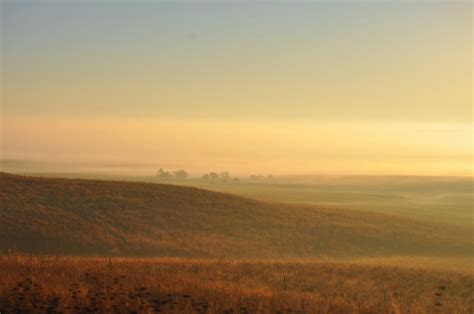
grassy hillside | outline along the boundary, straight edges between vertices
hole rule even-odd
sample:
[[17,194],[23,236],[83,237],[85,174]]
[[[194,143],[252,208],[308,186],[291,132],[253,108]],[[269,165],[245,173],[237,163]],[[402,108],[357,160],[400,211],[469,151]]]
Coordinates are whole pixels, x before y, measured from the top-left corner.
[[18,173],[26,175],[50,177],[150,182],[191,186],[236,195],[268,202],[275,202],[295,204],[307,204],[333,208],[378,212],[392,215],[429,221],[455,224],[466,227],[472,227],[472,221],[474,198],[474,177],[392,176],[279,176],[269,180],[252,180],[244,178],[239,182],[222,183],[222,181],[215,182],[193,178],[185,180],[159,179],[153,176],[140,176],[138,170],[128,175],[112,171],[108,173],[102,172],[48,172],[42,172]]
[[272,180],[250,181],[228,184],[214,184],[201,180],[183,180],[177,184],[186,184],[198,187],[265,201],[306,204],[355,210],[370,211],[436,222],[447,222],[458,225],[471,226],[472,221],[474,198],[474,179],[470,177],[432,177],[398,176],[312,176],[300,178],[296,177],[279,177]]
[[272,204],[195,188],[161,184],[23,177],[1,173],[0,178],[0,249],[15,248],[19,250],[49,253],[76,254],[137,255],[204,257],[257,257],[262,258],[336,256],[340,257],[402,255],[470,255],[472,246],[470,229],[420,221],[367,212],[318,208],[311,206],[300,206],[285,204]]

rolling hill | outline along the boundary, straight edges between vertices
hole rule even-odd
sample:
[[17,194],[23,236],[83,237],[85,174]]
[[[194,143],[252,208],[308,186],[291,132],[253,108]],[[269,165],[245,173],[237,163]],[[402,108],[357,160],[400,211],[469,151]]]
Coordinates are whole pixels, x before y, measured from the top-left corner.
[[313,206],[268,203],[196,188],[163,184],[90,180],[26,177],[0,173],[0,250],[5,251],[9,249],[51,254],[93,255],[205,257],[264,258],[286,258],[383,256],[397,255],[466,256],[472,254],[471,230],[467,228],[392,216],[378,213],[321,208]]

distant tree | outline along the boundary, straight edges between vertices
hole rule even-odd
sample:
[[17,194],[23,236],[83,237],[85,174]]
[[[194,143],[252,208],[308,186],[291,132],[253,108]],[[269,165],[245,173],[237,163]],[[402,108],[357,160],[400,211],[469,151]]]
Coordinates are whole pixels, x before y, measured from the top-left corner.
[[188,178],[189,175],[185,170],[181,169],[180,170],[174,171],[173,170],[173,175],[174,173],[175,178],[180,179],[184,179]]
[[261,180],[265,178],[263,175],[251,175],[250,178],[252,180]]
[[272,180],[273,179],[273,175],[269,174],[267,176],[267,180]]
[[238,182],[241,180],[238,178],[233,178],[229,172],[228,171],[224,171],[220,173],[214,172],[207,173],[201,176],[201,179],[204,180],[211,180],[214,182],[221,182],[225,183],[234,182]]
[[156,176],[160,178],[169,178],[171,176],[169,172],[168,171],[164,171],[161,167],[158,171],[157,175]]
[[221,172],[220,175],[221,179],[226,180],[230,180],[231,178],[231,176],[229,172],[227,171],[223,171],[225,172]]
[[215,172],[211,172],[210,174],[209,172],[209,175],[212,181],[213,180],[218,180],[219,178],[219,174]]
[[220,173],[220,177],[221,179],[224,183],[228,183],[232,178],[229,172],[228,171],[224,171]]

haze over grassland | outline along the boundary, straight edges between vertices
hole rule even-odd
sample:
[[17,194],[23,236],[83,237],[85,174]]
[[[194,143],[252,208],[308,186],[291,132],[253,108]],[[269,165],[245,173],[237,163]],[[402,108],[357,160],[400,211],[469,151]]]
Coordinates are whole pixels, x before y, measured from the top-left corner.
[[0,249],[14,248],[24,251],[76,254],[99,254],[165,256],[268,258],[354,257],[403,255],[470,256],[469,227],[448,225],[402,217],[374,213],[321,208],[316,206],[303,206],[266,203],[240,197],[187,187],[135,182],[114,182],[21,177],[7,174],[0,174],[2,185],[0,192],[3,209],[0,213]]
[[[156,182],[154,175],[159,168],[188,170],[192,177],[185,180],[169,180],[162,183],[189,185],[274,203],[314,205],[335,210],[385,214],[425,222],[468,227],[472,212],[472,4],[463,2],[447,3],[386,2],[380,3],[265,3],[142,2],[138,3],[76,2],[66,3],[1,1],[2,126],[0,171],[31,175]],[[229,171],[243,180],[230,184],[217,184],[196,178],[210,171]],[[246,179],[250,174],[274,174],[274,180],[258,182]]]
[[474,313],[473,232],[474,179],[473,174],[472,47],[472,1],[464,1],[168,1],[34,1],[0,0],[0,313],[46,312],[85,313],[391,313]]
[[[474,201],[473,177],[383,176],[312,175],[294,176],[273,175],[270,179],[259,174],[251,176],[237,176],[230,171],[229,175],[231,179],[226,182],[221,179],[215,180],[207,179],[200,176],[192,176],[184,179],[156,177],[157,166],[149,165],[114,163],[68,163],[9,160],[0,161],[2,171],[45,177],[50,177],[132,181],[171,184],[197,187],[241,196],[264,201],[291,204],[316,205],[329,208],[357,210],[399,215],[403,217],[468,226],[472,226],[472,205]],[[216,170],[216,175],[221,171]]]

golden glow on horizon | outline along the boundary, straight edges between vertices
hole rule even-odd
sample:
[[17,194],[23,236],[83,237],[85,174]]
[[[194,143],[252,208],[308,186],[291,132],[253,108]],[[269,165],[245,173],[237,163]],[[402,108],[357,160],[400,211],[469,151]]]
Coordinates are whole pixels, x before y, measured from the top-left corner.
[[260,172],[279,174],[373,174],[408,175],[472,175],[472,127],[467,124],[353,123],[349,122],[317,123],[306,121],[257,121],[253,120],[229,121],[184,119],[180,120],[137,119],[33,118],[20,117],[4,119],[4,146],[9,148],[10,157],[66,161],[86,161],[141,162],[152,165],[168,165],[175,168],[184,167],[197,174],[209,170],[229,170],[235,173],[246,174]]
[[1,2],[2,130],[2,157],[70,161],[127,161],[186,168],[191,171],[228,170],[241,173],[267,172],[276,173],[473,175],[472,52],[472,3],[422,3],[408,1],[345,3],[327,1],[302,3],[193,3],[153,2],[112,4],[98,1],[65,3],[41,1],[41,5],[20,1]]

